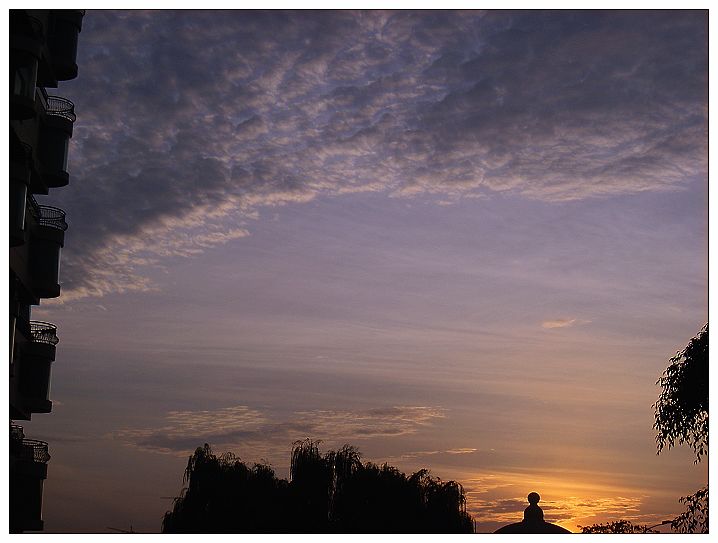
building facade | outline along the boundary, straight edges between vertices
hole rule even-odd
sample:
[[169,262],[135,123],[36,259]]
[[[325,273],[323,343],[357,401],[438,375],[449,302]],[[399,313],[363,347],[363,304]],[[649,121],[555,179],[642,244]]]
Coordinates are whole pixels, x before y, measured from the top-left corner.
[[49,195],[51,191],[68,185],[67,159],[69,142],[76,119],[72,102],[53,93],[59,83],[77,77],[76,51],[84,10],[10,10],[10,54],[9,219],[10,257],[9,290],[10,334],[9,338],[10,468],[10,532],[43,530],[42,511],[43,483],[47,475],[47,463],[50,457],[47,443],[26,438],[23,428],[14,421],[30,421],[33,414],[49,413],[53,408],[49,396],[51,370],[55,357],[58,340],[56,327],[50,323],[32,320],[32,307],[40,304],[42,299],[59,297],[60,255],[67,227],[64,210],[51,206],[38,204],[35,195]]

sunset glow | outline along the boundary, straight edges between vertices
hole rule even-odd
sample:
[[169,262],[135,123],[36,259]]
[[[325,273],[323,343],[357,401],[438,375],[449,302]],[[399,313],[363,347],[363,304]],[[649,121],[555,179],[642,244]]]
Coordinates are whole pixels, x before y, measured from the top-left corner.
[[48,532],[106,532],[108,526],[158,533],[163,516],[181,490],[186,458],[206,442],[217,452],[232,451],[248,464],[265,460],[286,478],[294,440],[321,439],[322,450],[353,444],[368,462],[389,463],[408,473],[427,467],[434,476],[462,483],[479,533],[521,520],[529,492],[539,492],[546,519],[573,531],[590,524],[626,519],[642,524],[656,524],[681,512],[680,499],[707,482],[707,461],[694,465],[692,451],[679,447],[656,454],[653,405],[659,393],[656,381],[674,355],[708,322],[707,12],[340,11],[89,11],[84,18],[78,49],[79,77],[63,85],[78,111],[70,149],[71,184],[45,198],[67,211],[67,242],[62,254],[61,297],[33,309],[33,317],[57,324],[60,341],[52,371],[53,412],[27,422],[26,432],[51,444],[43,514]]

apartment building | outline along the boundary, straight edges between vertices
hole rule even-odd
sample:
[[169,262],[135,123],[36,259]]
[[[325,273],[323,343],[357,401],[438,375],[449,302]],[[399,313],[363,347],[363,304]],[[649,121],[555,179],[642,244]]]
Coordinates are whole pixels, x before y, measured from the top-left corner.
[[84,10],[10,10],[10,110],[9,163],[10,185],[9,198],[10,280],[9,297],[10,326],[9,347],[10,370],[9,387],[10,419],[10,532],[43,530],[42,511],[43,483],[47,476],[47,463],[50,458],[47,443],[25,437],[23,427],[14,421],[30,421],[33,414],[51,413],[52,405],[49,395],[51,374],[58,341],[57,330],[54,324],[32,320],[32,308],[40,304],[41,300],[60,296],[60,255],[67,226],[64,211],[56,207],[38,204],[36,195],[52,195],[51,191],[68,185],[67,159],[69,142],[76,118],[72,102],[54,93],[60,82],[77,78],[76,51]]

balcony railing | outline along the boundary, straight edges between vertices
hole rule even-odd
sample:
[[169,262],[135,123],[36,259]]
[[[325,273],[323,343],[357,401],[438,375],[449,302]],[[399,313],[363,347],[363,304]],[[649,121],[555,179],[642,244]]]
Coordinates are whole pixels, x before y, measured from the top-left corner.
[[29,439],[23,439],[22,441],[14,443],[12,449],[16,456],[22,459],[29,460],[38,463],[47,463],[50,459],[47,442]]
[[48,444],[43,441],[28,439],[24,437],[23,427],[19,425],[10,423],[10,450],[17,457],[22,459],[31,460],[38,463],[47,463],[50,458],[48,450]]
[[43,226],[47,226],[53,228],[64,231],[67,230],[68,226],[65,220],[65,212],[61,209],[51,206],[40,205],[39,207],[40,211],[39,224]]
[[68,226],[65,220],[66,214],[62,209],[51,206],[39,205],[33,196],[31,194],[28,200],[29,200],[30,212],[38,225],[52,228],[63,231],[67,230]]
[[74,104],[68,99],[56,96],[47,96],[46,101],[46,115],[61,117],[74,123],[76,119],[76,115],[74,111]]
[[42,343],[51,345],[55,345],[60,341],[56,333],[57,329],[55,325],[50,323],[39,321],[30,321],[30,329],[32,341],[38,343]]

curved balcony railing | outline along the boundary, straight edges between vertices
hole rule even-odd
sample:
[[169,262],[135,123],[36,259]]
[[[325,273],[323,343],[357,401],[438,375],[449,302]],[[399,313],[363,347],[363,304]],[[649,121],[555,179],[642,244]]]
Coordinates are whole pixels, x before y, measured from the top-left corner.
[[50,323],[39,321],[30,321],[30,329],[32,341],[38,343],[42,343],[51,345],[55,345],[60,341],[56,333],[57,329],[55,325]]
[[29,202],[30,212],[35,220],[39,225],[48,227],[63,231],[67,230],[68,226],[65,220],[66,214],[62,209],[51,206],[39,205],[32,195],[28,198]]
[[62,209],[51,206],[40,205],[39,207],[40,211],[39,224],[43,226],[47,226],[53,228],[64,231],[67,230],[68,226],[65,220],[65,213]]
[[68,120],[74,123],[76,119],[76,115],[74,111],[74,103],[65,98],[56,96],[47,96],[46,101],[46,113],[47,115],[60,117]]
[[38,463],[47,463],[51,458],[48,450],[48,446],[47,442],[30,439],[24,439],[17,445],[21,445],[15,448],[15,452],[18,457]]

